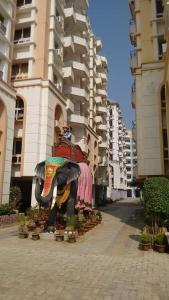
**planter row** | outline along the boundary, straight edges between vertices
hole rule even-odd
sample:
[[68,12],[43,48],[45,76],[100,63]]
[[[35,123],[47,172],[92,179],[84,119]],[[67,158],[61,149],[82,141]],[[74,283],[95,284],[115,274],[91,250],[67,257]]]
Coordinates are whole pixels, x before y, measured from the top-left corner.
[[149,242],[148,244],[140,243],[139,248],[144,251],[148,251],[148,250],[152,249],[159,252],[160,253],[164,253],[166,252],[168,247],[166,246],[168,245],[161,245],[157,244],[151,245]]
[[22,213],[17,214],[5,215],[0,216],[0,226],[11,224],[16,222],[16,220],[19,215],[25,215]]

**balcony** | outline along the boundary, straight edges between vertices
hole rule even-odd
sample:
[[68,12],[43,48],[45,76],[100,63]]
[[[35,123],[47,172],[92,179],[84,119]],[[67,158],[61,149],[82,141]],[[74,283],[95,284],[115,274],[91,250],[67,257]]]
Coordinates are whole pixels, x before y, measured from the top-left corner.
[[136,106],[136,82],[135,79],[132,85],[131,92],[131,103],[133,108],[137,107]]
[[135,0],[129,0],[129,4],[131,13],[134,19],[135,17]]
[[67,21],[75,23],[77,27],[78,27],[80,31],[87,30],[88,22],[87,23],[86,11],[84,10],[79,9],[72,5],[71,7],[66,7],[64,11],[65,13],[65,17],[67,20]]
[[17,8],[17,14],[26,12],[30,10],[34,7],[35,7],[35,3],[34,1],[36,0],[22,0],[24,1],[20,1],[20,4],[19,2],[16,8]]
[[61,62],[62,64],[63,58],[63,49],[61,48],[57,48],[55,49],[54,50],[54,54],[56,61]]
[[132,19],[131,18],[129,27],[130,39],[131,43],[135,48],[136,46],[136,24],[134,20]]
[[131,60],[130,63],[131,71],[132,75],[135,73],[136,69],[138,66],[137,56],[137,52],[134,50],[130,52],[130,56]]
[[95,101],[97,104],[101,104],[102,102],[102,97],[101,96],[97,96],[95,97]]
[[82,77],[84,76],[89,77],[89,71],[85,64],[82,63],[77,61],[69,61],[65,63],[65,67],[69,67],[73,69],[75,74],[78,76]]
[[103,118],[101,116],[97,116],[93,119],[95,120],[96,124],[100,124],[103,123]]
[[5,36],[6,34],[6,28],[2,21],[0,21],[0,30],[1,34]]
[[81,52],[85,51],[84,50],[88,52],[89,49],[88,44],[85,38],[84,38],[80,36],[73,35],[73,39],[74,45],[77,51]]
[[99,167],[100,166],[106,167],[107,165],[107,156],[98,156]]
[[14,40],[14,45],[22,45],[28,43],[30,43],[30,37],[26,37],[28,38],[21,38],[17,40]]
[[96,39],[96,50],[99,51],[102,49],[102,42],[99,38],[97,41]]
[[102,79],[100,77],[96,77],[95,79],[96,85],[102,85]]
[[97,112],[105,114],[107,114],[107,108],[103,106],[98,106],[97,108]]
[[88,125],[88,121],[87,118],[84,117],[84,116],[73,114],[71,114],[70,118],[70,122],[73,123],[75,123],[85,125],[87,126]]
[[84,99],[85,101],[89,101],[89,94],[84,90],[86,89],[82,89],[78,87],[70,86],[72,87],[65,87],[64,92],[67,95],[71,95],[72,97],[76,97],[80,99]]
[[103,142],[99,144],[99,148],[102,148],[107,149],[107,143],[105,142]]
[[68,36],[63,38],[63,42],[64,48],[70,48],[72,51],[73,53],[75,49],[74,48],[74,44],[72,36]]
[[106,57],[104,56],[100,56],[103,67],[107,68],[108,63]]
[[97,89],[97,95],[107,97],[107,91],[103,89]]
[[71,80],[72,83],[74,80],[74,73],[72,67],[63,67],[63,77],[64,79],[68,79]]
[[97,130],[104,131],[108,132],[107,131],[107,125],[103,124],[99,124],[98,126],[97,124]]
[[102,79],[103,82],[107,82],[107,74],[105,73],[97,73],[97,77]]
[[55,28],[53,28],[57,30],[56,31],[60,33],[64,33],[64,21],[63,17],[59,16],[55,16]]

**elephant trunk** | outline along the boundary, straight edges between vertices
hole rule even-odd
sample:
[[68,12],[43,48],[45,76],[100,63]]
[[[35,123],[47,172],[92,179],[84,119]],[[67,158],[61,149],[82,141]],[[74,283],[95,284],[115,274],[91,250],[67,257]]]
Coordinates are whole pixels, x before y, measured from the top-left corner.
[[44,196],[42,195],[41,190],[41,186],[39,178],[36,179],[35,195],[36,199],[39,202],[37,203],[43,204],[44,204],[44,205],[49,203],[51,200],[53,196],[53,190],[52,186],[51,189],[50,189],[48,194]]

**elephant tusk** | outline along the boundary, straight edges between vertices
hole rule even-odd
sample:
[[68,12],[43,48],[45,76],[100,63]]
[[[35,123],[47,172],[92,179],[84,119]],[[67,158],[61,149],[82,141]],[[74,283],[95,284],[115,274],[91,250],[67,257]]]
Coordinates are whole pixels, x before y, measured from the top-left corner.
[[57,185],[55,185],[53,191],[53,196],[51,208],[53,208],[55,204],[57,195]]

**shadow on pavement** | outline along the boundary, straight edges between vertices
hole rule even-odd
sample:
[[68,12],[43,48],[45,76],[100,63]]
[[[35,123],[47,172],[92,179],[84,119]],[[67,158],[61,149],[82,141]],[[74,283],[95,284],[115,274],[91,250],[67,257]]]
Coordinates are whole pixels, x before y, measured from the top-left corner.
[[[117,202],[115,202],[111,204],[107,204],[107,205],[103,207],[99,207],[99,209],[100,211],[108,214],[111,215],[116,218],[119,218],[122,223],[129,225],[133,227],[141,230],[143,228],[144,222],[144,211],[142,206],[139,200],[133,200],[133,202],[130,198],[129,200],[121,200]],[[135,236],[130,236],[130,238],[134,239],[137,237]]]

